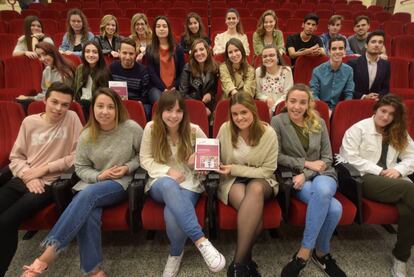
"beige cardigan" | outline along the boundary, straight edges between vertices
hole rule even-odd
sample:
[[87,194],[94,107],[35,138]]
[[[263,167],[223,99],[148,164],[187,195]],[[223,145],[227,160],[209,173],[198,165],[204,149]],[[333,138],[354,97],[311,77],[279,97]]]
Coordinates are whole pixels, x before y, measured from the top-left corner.
[[246,76],[241,75],[239,72],[235,72],[235,76],[234,80],[232,79],[229,71],[225,63],[222,63],[219,68],[220,74],[220,79],[222,87],[223,96],[222,97],[223,99],[231,97],[230,92],[235,89],[242,90],[250,94],[254,99],[256,91],[255,72],[253,67],[249,65],[248,70]]
[[274,194],[276,195],[278,191],[278,185],[276,181],[274,173],[277,167],[278,146],[278,142],[276,134],[273,128],[266,124],[265,127],[265,131],[258,145],[252,148],[248,156],[249,163],[245,165],[237,164],[238,161],[233,158],[234,149],[231,140],[231,132],[229,122],[225,122],[221,127],[217,136],[220,142],[220,158],[222,163],[226,165],[231,164],[232,168],[229,175],[221,175],[218,191],[218,197],[223,203],[228,204],[228,195],[231,187],[237,177],[258,178],[264,178],[274,190]]

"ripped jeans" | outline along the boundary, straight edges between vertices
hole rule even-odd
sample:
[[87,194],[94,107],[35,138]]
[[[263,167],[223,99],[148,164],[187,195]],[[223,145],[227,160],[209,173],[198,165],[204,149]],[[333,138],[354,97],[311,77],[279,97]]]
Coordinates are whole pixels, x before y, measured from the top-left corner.
[[41,245],[48,246],[55,246],[58,253],[68,246],[69,243],[76,237],[79,245],[80,257],[80,266],[82,271],[89,274],[102,264],[101,233],[101,222],[102,208],[108,206],[118,203],[127,198],[127,193],[119,183],[111,180],[108,180],[92,184],[76,194],[71,202],[47,236]]

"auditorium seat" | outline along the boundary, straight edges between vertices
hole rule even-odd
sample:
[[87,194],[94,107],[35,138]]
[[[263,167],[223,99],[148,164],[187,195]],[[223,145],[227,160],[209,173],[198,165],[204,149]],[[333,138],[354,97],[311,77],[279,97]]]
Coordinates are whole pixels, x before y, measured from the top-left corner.
[[[31,89],[38,92],[42,89],[40,87],[41,83],[43,69],[41,64],[39,60],[35,59],[30,59],[24,56],[17,57],[13,57],[4,59],[5,88],[14,88]],[[24,76],[24,78],[21,77]]]
[[404,33],[404,25],[399,21],[393,20],[389,20],[384,22],[383,22],[381,26],[387,36],[396,37],[394,36],[403,35]]
[[18,35],[14,34],[2,33],[0,33],[0,59],[3,59],[11,57],[16,44],[17,43]]
[[409,78],[409,64],[410,64],[409,60],[403,58],[395,57],[389,57],[388,59],[391,65],[391,70],[390,87],[393,88],[408,88],[409,86],[409,80],[413,78]]
[[[357,177],[353,178],[343,164],[339,164],[335,167],[338,169],[339,185],[338,190],[354,203],[357,208],[357,222],[368,224],[396,224],[398,217],[398,213],[395,205],[381,203],[369,200],[363,197],[360,185],[361,179]],[[347,129],[361,120],[373,116],[373,107],[376,101],[366,100],[347,100],[338,103],[332,116],[331,141],[334,155],[335,154],[339,153],[339,149],[342,143],[342,139]],[[345,114],[348,116],[343,116]]]
[[[33,101],[35,102],[30,103],[27,111],[28,115],[31,115],[40,113],[45,112],[45,103],[42,101]],[[69,109],[75,112],[78,116],[83,126],[84,125],[86,124],[85,118],[83,113],[82,108],[80,104],[76,102],[72,102]]]
[[410,59],[414,59],[414,35],[402,35],[398,36],[393,37],[393,44],[392,55],[396,57],[398,57]]
[[407,12],[397,12],[392,15],[392,20],[394,20],[402,22],[403,24],[412,22],[411,21],[411,14]]
[[308,85],[312,77],[312,73],[314,68],[325,62],[329,60],[328,56],[322,55],[320,56],[302,56],[298,57],[295,64],[294,75],[294,82],[297,83],[302,83]]

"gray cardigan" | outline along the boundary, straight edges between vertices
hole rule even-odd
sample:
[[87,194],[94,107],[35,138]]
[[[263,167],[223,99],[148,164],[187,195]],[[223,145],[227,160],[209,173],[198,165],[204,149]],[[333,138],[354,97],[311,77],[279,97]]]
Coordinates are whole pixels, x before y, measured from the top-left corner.
[[75,171],[81,180],[74,186],[74,190],[79,191],[94,183],[98,182],[97,177],[103,171],[116,165],[120,166],[124,165],[128,166],[129,170],[122,178],[113,180],[119,183],[126,190],[129,184],[132,180],[134,171],[139,167],[139,153],[143,130],[134,120],[128,120],[118,125],[115,129],[108,131],[101,131],[96,143],[88,142],[89,132],[89,128],[84,129],[80,136],[76,151],[75,164]]
[[287,112],[278,115],[272,118],[271,125],[275,130],[278,138],[279,146],[278,164],[284,166],[297,170],[304,173],[307,181],[318,175],[318,172],[305,168],[304,165],[305,160],[310,161],[321,160],[325,162],[327,166],[326,170],[319,174],[332,177],[337,180],[336,172],[332,165],[332,155],[331,146],[327,129],[324,120],[320,118],[320,122],[322,127],[322,131],[318,133],[311,132],[309,135],[309,148],[306,153],[291,122]]

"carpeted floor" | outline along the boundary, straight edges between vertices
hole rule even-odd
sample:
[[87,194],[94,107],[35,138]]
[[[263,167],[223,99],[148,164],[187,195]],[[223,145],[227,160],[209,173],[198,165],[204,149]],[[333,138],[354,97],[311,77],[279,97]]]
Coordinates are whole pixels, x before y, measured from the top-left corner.
[[[375,277],[390,276],[390,267],[392,259],[391,252],[397,235],[390,234],[380,226],[358,225],[339,226],[338,235],[334,236],[331,247],[333,256],[341,266],[348,276],[364,276]],[[108,276],[124,277],[137,276],[161,276],[168,254],[168,240],[165,234],[161,232],[157,233],[154,240],[146,240],[146,233],[144,231],[133,235],[127,232],[108,232],[103,234],[103,245],[104,265]],[[273,239],[265,232],[255,246],[254,258],[257,263],[263,276],[280,276],[280,271],[300,245],[303,229],[286,225],[282,225],[279,231],[279,238]],[[38,232],[35,237],[27,241],[20,240],[18,251],[6,277],[20,276],[22,265],[31,263],[40,253],[39,243],[46,236],[47,232]],[[69,277],[83,276],[79,269],[79,259],[77,246],[75,241],[68,249],[61,254],[59,259],[50,269],[46,276]],[[202,258],[196,249],[191,243],[187,243],[179,276],[213,276],[208,270]],[[228,263],[232,260],[236,239],[236,232],[221,232],[219,238],[212,243],[225,255]],[[301,275],[306,277],[319,276],[325,276],[310,262]],[[409,276],[414,276],[414,257],[409,260]],[[225,276],[224,270],[214,276]]]

